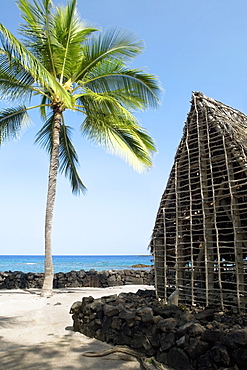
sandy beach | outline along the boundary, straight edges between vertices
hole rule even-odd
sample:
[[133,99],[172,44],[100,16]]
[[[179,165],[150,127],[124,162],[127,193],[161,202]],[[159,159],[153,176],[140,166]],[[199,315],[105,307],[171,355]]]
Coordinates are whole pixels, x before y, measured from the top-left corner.
[[20,370],[29,369],[84,369],[101,370],[106,369],[110,370],[141,369],[140,363],[134,357],[124,354],[112,354],[108,356],[88,358],[83,356],[82,353],[88,351],[101,351],[112,347],[107,344],[87,337],[79,333],[73,332],[72,327],[73,323],[69,311],[72,304],[76,301],[81,301],[83,296],[92,296],[95,298],[125,292],[135,292],[139,289],[151,289],[154,287],[146,286],[125,286],[105,288],[74,288],[54,290],[54,295],[50,298],[41,298],[39,289],[19,290],[0,290],[0,339],[1,343],[0,352],[0,369],[16,369]]

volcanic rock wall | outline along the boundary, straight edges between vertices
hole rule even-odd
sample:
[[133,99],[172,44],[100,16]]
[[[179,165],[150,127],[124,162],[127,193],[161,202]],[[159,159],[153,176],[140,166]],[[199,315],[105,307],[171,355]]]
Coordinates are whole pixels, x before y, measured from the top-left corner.
[[136,293],[124,293],[95,299],[91,297],[83,297],[81,301],[75,302],[70,310],[74,323],[74,330],[83,334],[114,345],[126,345],[139,352],[143,353],[148,357],[153,356],[159,361],[177,370],[213,370],[217,369],[224,370],[247,370],[247,314],[237,314],[232,311],[223,312],[215,307],[201,308],[170,305],[165,305],[157,300],[154,290],[140,290]]
[[[154,285],[154,270],[137,270],[132,269],[128,270],[112,270],[99,272],[94,270],[84,271],[85,270],[73,271],[66,273],[58,272],[54,276],[53,288],[82,287],[96,287],[103,288],[112,286],[131,285]],[[42,288],[43,281],[44,277],[44,273],[25,273],[18,271],[8,271],[4,272],[0,272],[0,289],[15,289]]]

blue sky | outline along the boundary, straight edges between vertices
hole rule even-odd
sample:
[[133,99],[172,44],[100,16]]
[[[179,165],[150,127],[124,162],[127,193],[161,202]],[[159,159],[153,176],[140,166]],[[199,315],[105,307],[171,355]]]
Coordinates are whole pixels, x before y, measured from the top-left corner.
[[[127,0],[120,2],[116,0],[78,0],[78,8],[82,18],[93,22],[103,29],[114,26],[132,30],[145,42],[146,48],[144,53],[134,61],[133,67],[143,67],[158,75],[165,91],[161,105],[157,111],[150,110],[137,115],[143,125],[153,136],[158,147],[158,152],[154,158],[154,167],[148,174],[140,175],[119,158],[111,156],[98,147],[93,146],[80,136],[78,129],[82,119],[78,114],[69,114],[67,123],[74,127],[74,143],[80,159],[80,174],[88,189],[85,196],[76,197],[72,195],[68,181],[59,175],[54,217],[53,238],[53,254],[146,254],[160,200],[168,179],[176,150],[182,135],[184,123],[189,110],[192,91],[201,91],[206,95],[247,113],[247,25],[246,21],[247,5],[246,0],[168,0]],[[44,218],[47,186],[48,166],[48,156],[43,150],[34,144],[35,135],[41,124],[38,114],[33,114],[33,127],[26,131],[20,141],[8,143],[0,149],[0,188],[1,200],[0,223],[0,254],[44,254]],[[14,0],[0,0],[0,21],[15,34],[21,19]],[[4,107],[5,103],[0,101],[0,106]],[[66,3],[62,0],[54,3]]]

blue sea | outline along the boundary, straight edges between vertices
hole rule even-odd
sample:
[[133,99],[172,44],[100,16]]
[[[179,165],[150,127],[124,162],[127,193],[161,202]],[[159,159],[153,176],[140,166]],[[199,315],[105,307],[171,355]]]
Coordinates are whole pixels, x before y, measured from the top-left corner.
[[[153,263],[151,255],[77,255],[57,255],[53,256],[54,272],[68,272],[72,270],[80,270],[82,269],[86,271],[93,269],[97,271],[110,270],[112,269],[117,270],[130,269],[133,265],[140,264],[147,265],[151,267]],[[0,271],[21,271],[25,273],[32,272],[44,272],[44,256],[38,255],[0,255]]]

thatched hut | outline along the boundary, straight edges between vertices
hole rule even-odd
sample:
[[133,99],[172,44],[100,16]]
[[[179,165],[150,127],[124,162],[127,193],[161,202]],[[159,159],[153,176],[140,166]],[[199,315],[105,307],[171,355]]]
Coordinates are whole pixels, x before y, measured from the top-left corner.
[[195,92],[192,96],[191,108],[184,129],[183,136],[176,153],[174,162],[165,191],[162,197],[156,220],[151,242],[151,249],[154,255],[156,278],[156,289],[158,297],[167,301],[172,292],[178,292],[179,303],[205,306],[210,305],[219,305],[223,309],[235,306],[240,311],[247,311],[247,158],[247,116],[237,110],[205,96],[200,92]]

